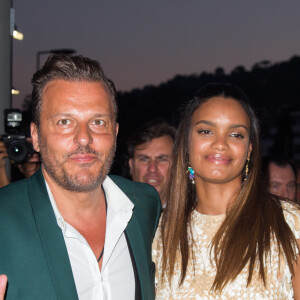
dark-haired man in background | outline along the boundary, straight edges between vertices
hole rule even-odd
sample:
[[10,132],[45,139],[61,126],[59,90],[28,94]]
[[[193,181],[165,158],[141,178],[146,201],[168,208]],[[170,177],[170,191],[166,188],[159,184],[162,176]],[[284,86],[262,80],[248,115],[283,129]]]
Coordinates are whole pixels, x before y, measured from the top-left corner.
[[132,134],[127,143],[128,147],[129,165],[130,171],[133,181],[148,183],[156,188],[160,196],[163,208],[166,204],[166,192],[169,182],[172,160],[172,156],[175,138],[176,130],[175,128],[169,125],[161,119],[157,119],[147,123]]
[[292,162],[288,160],[283,158],[273,157],[269,157],[264,159],[263,164],[264,162],[264,172],[268,182],[269,192],[275,195],[295,201],[296,201],[296,182],[297,172]]
[[114,157],[118,129],[117,118],[116,92],[113,84],[104,74],[98,62],[81,56],[68,57],[55,55],[49,58],[44,67],[33,76],[33,121],[31,128],[34,149],[40,153],[42,162],[40,169],[31,178],[6,186],[0,190],[0,227],[4,229],[0,233],[0,272],[8,277],[7,299],[73,299],[154,299],[154,266],[151,259],[151,245],[160,215],[160,202],[155,190],[147,185],[137,183],[115,176],[107,176]]

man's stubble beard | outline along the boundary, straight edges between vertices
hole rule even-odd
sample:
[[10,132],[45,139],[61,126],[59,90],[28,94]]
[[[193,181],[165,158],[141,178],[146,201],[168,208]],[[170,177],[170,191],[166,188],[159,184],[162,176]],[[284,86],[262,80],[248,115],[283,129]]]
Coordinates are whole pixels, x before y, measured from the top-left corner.
[[[99,171],[99,173],[95,176],[90,176],[89,182],[85,183],[80,182],[80,178],[77,177],[81,175],[69,174],[64,166],[64,162],[65,163],[69,156],[76,154],[84,154],[91,153],[97,156],[98,160],[102,161],[103,153],[97,152],[91,149],[89,145],[85,146],[78,145],[77,149],[71,153],[65,154],[61,162],[54,157],[49,159],[47,152],[47,147],[42,138],[39,135],[39,145],[42,165],[51,178],[61,187],[67,190],[74,192],[90,192],[98,188],[102,183],[109,172],[112,164],[116,149],[116,139],[114,142],[113,146],[109,152]],[[80,165],[84,168],[88,168],[89,163]]]

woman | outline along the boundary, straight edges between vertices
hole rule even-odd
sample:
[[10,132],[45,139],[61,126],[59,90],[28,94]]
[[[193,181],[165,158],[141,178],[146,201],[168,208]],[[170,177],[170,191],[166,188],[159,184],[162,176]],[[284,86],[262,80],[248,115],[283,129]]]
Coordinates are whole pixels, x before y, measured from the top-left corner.
[[153,247],[153,257],[157,267],[157,299],[294,299],[300,299],[300,261],[298,257],[300,233],[300,211],[295,205],[268,194],[260,176],[259,131],[257,119],[243,92],[237,88],[226,84],[209,84],[200,90],[197,97],[188,104],[180,123],[176,140],[172,174],[167,203]]

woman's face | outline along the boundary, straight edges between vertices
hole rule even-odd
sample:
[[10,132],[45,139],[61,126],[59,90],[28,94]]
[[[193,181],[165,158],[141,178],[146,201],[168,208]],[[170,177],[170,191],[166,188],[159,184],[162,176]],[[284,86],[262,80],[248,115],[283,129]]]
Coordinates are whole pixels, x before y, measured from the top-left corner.
[[224,183],[236,181],[240,184],[242,180],[242,173],[246,160],[250,157],[251,149],[251,145],[249,140],[250,130],[250,121],[248,116],[241,105],[235,99],[225,99],[222,97],[215,97],[210,99],[198,107],[192,115],[191,124],[189,135],[189,157],[191,166],[195,172],[195,179],[196,183],[202,181],[214,183]]

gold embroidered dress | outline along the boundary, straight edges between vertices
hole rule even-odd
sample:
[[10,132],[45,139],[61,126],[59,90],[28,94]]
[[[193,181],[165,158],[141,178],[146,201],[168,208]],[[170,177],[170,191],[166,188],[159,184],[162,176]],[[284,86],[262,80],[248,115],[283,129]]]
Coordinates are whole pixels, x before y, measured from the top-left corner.
[[[153,260],[156,265],[156,299],[256,299],[293,299],[293,292],[290,272],[284,256],[279,262],[277,251],[276,243],[273,239],[271,247],[271,255],[267,258],[265,263],[267,282],[266,288],[263,283],[258,277],[257,272],[254,273],[250,286],[246,286],[247,282],[248,272],[247,267],[240,273],[234,281],[225,286],[221,294],[210,290],[215,276],[216,270],[213,258],[210,261],[210,245],[211,241],[224,219],[225,215],[204,215],[194,210],[191,217],[192,230],[194,239],[194,245],[190,240],[190,247],[193,247],[194,255],[194,261],[189,263],[184,283],[179,288],[178,283],[180,279],[180,257],[178,256],[176,262],[171,287],[166,278],[163,285],[161,275],[161,266],[162,246],[160,236],[160,229],[158,229],[153,244]],[[284,213],[285,218],[296,238],[300,240],[300,211],[292,205],[288,203],[283,203]]]

